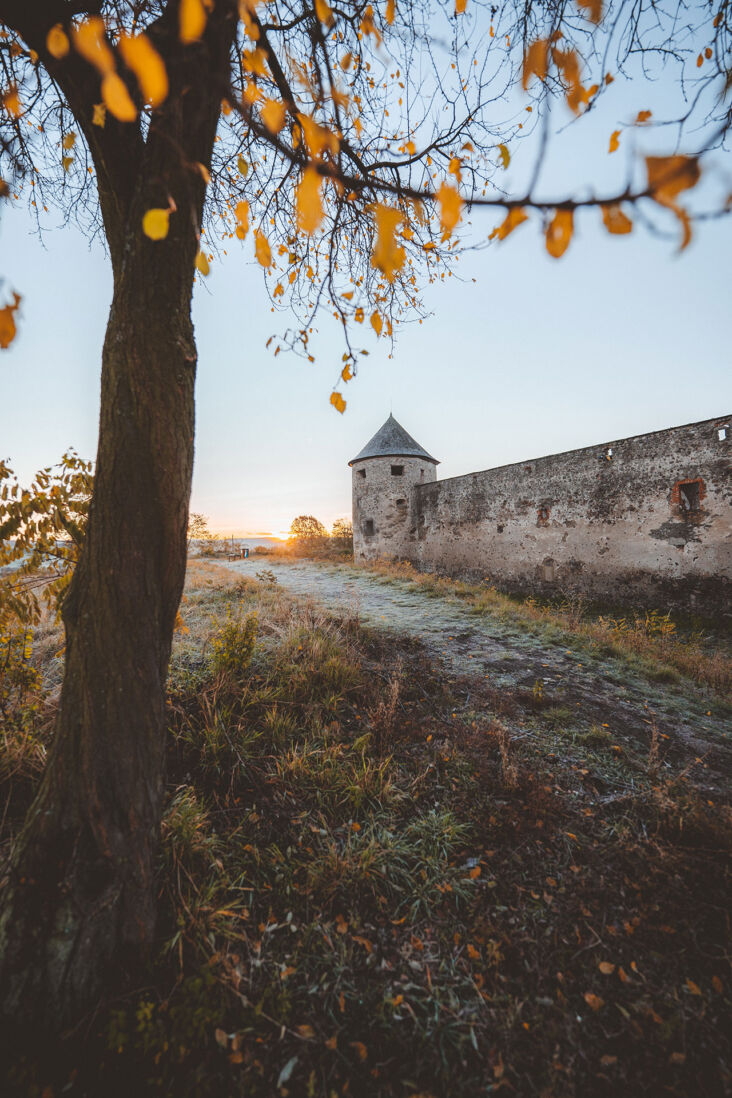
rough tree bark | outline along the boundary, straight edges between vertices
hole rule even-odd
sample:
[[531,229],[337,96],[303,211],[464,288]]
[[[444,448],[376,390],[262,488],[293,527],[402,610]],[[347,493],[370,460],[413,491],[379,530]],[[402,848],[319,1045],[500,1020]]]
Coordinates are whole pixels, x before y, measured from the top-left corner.
[[[79,59],[56,65],[44,50],[47,29],[70,9],[62,0],[30,6],[19,0],[0,0],[0,18],[17,28],[46,62],[86,135],[96,165],[102,214],[114,273],[113,297],[103,352],[100,425],[96,477],[85,546],[63,608],[66,637],[66,665],[57,728],[39,792],[14,849],[0,908],[0,1016],[56,1030],[77,1020],[107,990],[126,984],[140,970],[155,934],[154,878],[163,788],[165,683],[175,620],[184,581],[188,508],[193,460],[195,347],[190,307],[205,187],[199,165],[210,163],[235,20],[232,4],[219,3],[202,43],[184,49],[177,40],[177,4],[169,5],[153,32],[172,81],[168,101],[154,117],[145,141],[138,127],[109,120],[104,132],[90,123],[99,83]],[[166,206],[171,196],[177,207],[167,239],[153,244],[140,232],[143,213],[152,206]]]

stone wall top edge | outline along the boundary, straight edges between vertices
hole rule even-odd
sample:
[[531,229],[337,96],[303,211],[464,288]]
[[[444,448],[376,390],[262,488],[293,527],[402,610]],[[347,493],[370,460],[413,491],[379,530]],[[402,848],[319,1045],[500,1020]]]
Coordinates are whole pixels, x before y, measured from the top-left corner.
[[618,439],[609,439],[588,446],[533,458],[527,458],[514,462],[469,472],[427,483],[413,485],[417,490],[429,488],[434,489],[435,485],[445,485],[452,481],[457,481],[489,473],[498,473],[530,464],[538,464],[561,458],[567,458],[585,454],[590,454],[602,448],[619,446],[625,443],[630,443],[665,435],[673,435],[691,428],[714,427],[730,422],[732,419],[731,415],[722,415],[707,419]]

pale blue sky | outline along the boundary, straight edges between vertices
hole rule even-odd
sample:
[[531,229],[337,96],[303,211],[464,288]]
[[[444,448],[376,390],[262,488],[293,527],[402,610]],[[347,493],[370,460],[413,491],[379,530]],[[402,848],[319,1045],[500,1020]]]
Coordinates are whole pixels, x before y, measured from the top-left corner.
[[[371,353],[345,391],[349,407],[342,417],[327,403],[343,350],[336,333],[325,330],[315,366],[282,353],[276,360],[264,347],[269,336],[288,327],[287,314],[272,315],[249,239],[215,264],[205,287],[195,291],[194,314],[199,352],[196,454],[192,509],[207,514],[213,526],[224,533],[284,532],[297,513],[313,513],[326,523],[350,512],[350,471],[346,465],[392,410],[408,431],[442,462],[437,474],[444,477],[727,413],[732,406],[731,217],[701,225],[685,254],[677,256],[678,227],[669,220],[670,238],[660,240],[638,226],[630,237],[609,237],[595,211],[578,216],[575,239],[560,262],[546,255],[537,217],[503,242],[462,258],[459,276],[427,290],[430,319],[402,327],[391,362],[387,344],[362,335]],[[0,223],[1,274],[24,296],[19,336],[9,351],[0,354],[0,452],[26,481],[38,467],[57,461],[67,446],[93,458],[96,444],[100,354],[111,291],[110,267],[99,244],[90,246],[73,226],[47,232],[44,249],[31,232],[26,212],[6,208]],[[608,134],[640,108],[668,109],[670,91],[661,84],[649,92],[615,82],[597,115],[565,130],[553,148],[542,193],[560,197],[579,180],[594,181],[603,194],[622,184],[633,144],[645,152],[672,152],[669,132],[625,130],[619,153],[607,157]],[[720,156],[707,174],[709,193],[728,184],[729,156]],[[530,140],[516,150],[507,178],[526,170],[531,148]],[[488,228],[497,218],[477,211],[472,218],[475,228]],[[556,123],[570,121],[563,107]]]

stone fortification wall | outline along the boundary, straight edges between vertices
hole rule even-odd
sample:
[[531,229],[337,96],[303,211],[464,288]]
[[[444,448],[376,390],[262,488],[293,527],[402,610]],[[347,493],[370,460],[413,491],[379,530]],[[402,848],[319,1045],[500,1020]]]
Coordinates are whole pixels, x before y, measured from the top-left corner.
[[384,530],[375,555],[404,557],[423,569],[488,578],[505,589],[542,594],[575,593],[616,602],[638,602],[656,606],[685,605],[710,613],[729,613],[732,578],[732,495],[730,418],[722,418],[675,428],[413,487],[410,502],[407,542]]
[[[436,481],[435,465],[430,461],[415,457],[386,456],[365,459],[354,462],[352,472],[353,504],[354,555],[356,560],[375,559],[380,557],[405,558],[409,551],[413,494],[416,486]],[[391,469],[402,469],[401,475],[394,475]]]

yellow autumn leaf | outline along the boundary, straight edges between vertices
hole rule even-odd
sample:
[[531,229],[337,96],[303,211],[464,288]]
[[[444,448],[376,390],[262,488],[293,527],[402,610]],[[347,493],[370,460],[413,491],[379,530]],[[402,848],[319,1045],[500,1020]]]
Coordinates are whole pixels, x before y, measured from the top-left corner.
[[600,997],[591,992],[586,992],[584,995],[584,999],[594,1012],[598,1012],[604,1004],[604,1000]]
[[652,116],[652,110],[642,110],[638,112],[635,120],[635,124],[638,125],[642,124],[648,121]]
[[683,191],[691,188],[697,184],[701,175],[701,170],[698,158],[681,155],[665,157],[646,157],[646,163],[649,189],[653,192],[654,200],[666,202],[674,198]]
[[151,208],[144,214],[142,222],[143,231],[151,240],[158,241],[163,239],[168,235],[170,210],[161,208]]
[[350,364],[347,363],[343,368],[341,372],[341,376],[342,380],[346,383],[351,380],[354,375],[353,374],[350,367]]
[[326,151],[333,155],[337,155],[339,144],[338,136],[317,122],[309,116],[298,112],[298,119],[301,125],[307,146],[312,159],[320,159]]
[[92,123],[103,128],[106,121],[106,107],[104,103],[93,104],[93,112]]
[[507,169],[510,163],[510,154],[508,149],[505,144],[499,144],[497,147],[501,157],[502,165],[505,171]]
[[101,87],[102,97],[107,108],[120,122],[133,122],[137,117],[137,110],[123,81],[117,73],[111,72],[103,77]]
[[587,10],[587,18],[598,25],[601,21],[603,12],[603,4],[602,0],[577,0],[578,8]]
[[75,49],[103,76],[113,72],[115,67],[114,55],[105,39],[105,27],[104,20],[99,16],[90,16],[80,23],[73,31],[73,44]]
[[343,414],[346,408],[346,402],[339,392],[333,391],[330,396],[330,402],[339,413]]
[[196,269],[204,276],[208,276],[210,272],[210,265],[207,256],[200,250],[199,250],[196,257],[195,264]]
[[685,982],[687,988],[693,995],[700,996],[703,994],[701,989],[694,981],[689,978],[687,978]]
[[245,158],[241,154],[238,158],[237,163],[238,170],[244,179],[247,177],[249,170],[249,165]]
[[460,219],[463,202],[457,190],[443,181],[437,193],[437,199],[440,205],[440,220],[443,230],[449,234],[455,227]]
[[297,222],[299,228],[304,232],[312,233],[321,225],[324,215],[321,197],[321,177],[313,167],[308,167],[303,174],[302,179],[297,189],[296,200]]
[[119,51],[126,65],[136,76],[144,100],[154,108],[159,106],[168,95],[168,78],[166,68],[162,58],[145,34],[142,33],[134,37],[122,34],[119,43]]
[[181,0],[179,11],[179,33],[180,41],[187,44],[197,41],[202,35],[205,29],[207,18],[206,6],[202,0]]
[[13,302],[0,309],[0,349],[7,349],[16,337],[17,331],[14,315],[18,308],[22,297],[18,293],[13,293]]
[[16,119],[20,118],[23,112],[18,92],[17,85],[11,85],[7,91],[0,96],[0,103],[7,112],[11,118]]
[[362,1062],[366,1060],[368,1055],[367,1048],[363,1042],[357,1041],[348,1042],[355,1051]]
[[334,19],[332,11],[326,0],[315,0],[315,11],[318,18],[325,26],[329,28],[333,25]]
[[72,149],[75,143],[76,139],[76,133],[72,131],[66,134],[65,134],[62,140],[62,147],[64,150],[68,150]]
[[245,200],[240,200],[235,207],[235,215],[237,222],[236,234],[239,239],[244,239],[248,233],[249,225],[249,203]]
[[378,311],[374,311],[371,316],[370,321],[373,328],[378,336],[380,336],[383,328],[383,320]]
[[604,975],[612,975],[616,969],[616,965],[612,963],[608,962],[600,962],[598,965],[599,971]]
[[74,156],[62,156],[62,165],[64,172],[68,172],[70,168],[74,161]]
[[457,15],[465,13],[467,0],[455,0],[455,14]]
[[676,198],[682,192],[695,186],[700,179],[701,171],[698,158],[681,155],[666,157],[646,157],[646,163],[649,189],[652,197],[658,204],[670,210],[676,215],[682,226],[682,239],[679,250],[685,250],[692,238],[691,222],[687,211],[677,203]]
[[260,230],[255,230],[255,255],[258,262],[265,268],[269,268],[272,264],[272,258],[270,245],[265,235]]
[[549,254],[555,258],[560,258],[566,250],[571,240],[573,232],[573,210],[556,210],[554,217],[547,227],[546,234],[546,247]]
[[503,240],[521,224],[529,218],[522,207],[512,207],[508,212],[504,221],[491,232],[490,239],[496,238],[499,240]]
[[531,43],[524,57],[522,83],[525,92],[531,79],[534,75],[541,81],[545,80],[548,70],[548,52],[549,42],[545,39],[539,39]]
[[611,134],[609,142],[609,153],[613,153],[618,150],[619,144],[620,130],[616,130]]
[[365,313],[363,307],[359,306],[356,309],[354,313],[354,318],[357,323],[362,324],[365,318]]
[[286,114],[286,109],[285,104],[278,100],[271,98],[265,100],[260,112],[262,121],[267,129],[272,133],[276,134],[280,132],[284,126]]
[[608,231],[613,234],[626,234],[632,231],[632,222],[616,203],[602,207],[603,222]]
[[70,48],[69,40],[61,24],[56,24],[49,30],[46,40],[46,46],[50,54],[57,59],[61,59],[67,55]]
[[388,25],[392,25],[394,21],[396,12],[396,4],[395,0],[387,0],[385,14],[385,18]]
[[377,238],[373,249],[371,262],[374,267],[382,272],[390,283],[394,281],[396,275],[403,265],[406,257],[404,250],[396,241],[396,230],[402,219],[402,215],[399,210],[379,204],[373,208],[377,232]]

